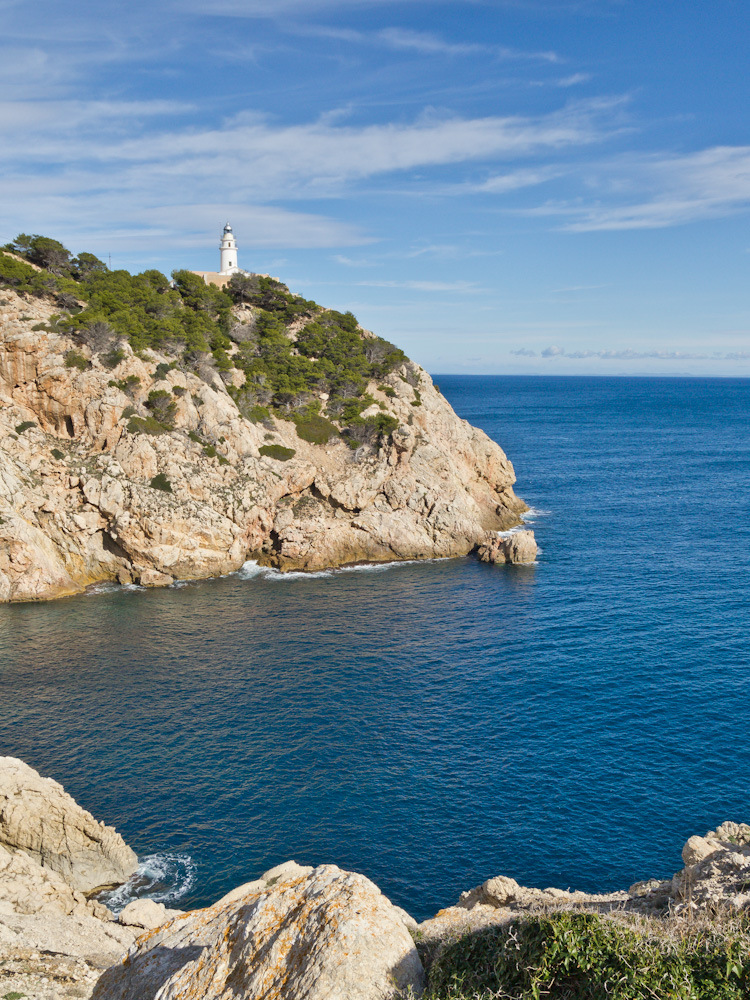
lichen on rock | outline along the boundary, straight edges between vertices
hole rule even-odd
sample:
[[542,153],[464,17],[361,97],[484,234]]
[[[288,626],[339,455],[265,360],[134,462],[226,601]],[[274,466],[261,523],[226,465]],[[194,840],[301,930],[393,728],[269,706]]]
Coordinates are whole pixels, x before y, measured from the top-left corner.
[[215,1000],[232,996],[317,1000],[382,1000],[410,990],[418,997],[424,985],[422,964],[400,913],[366,877],[327,864],[314,869],[288,865],[262,876],[261,880],[207,908],[185,914],[136,942],[121,965],[105,971],[93,992],[94,1000]]

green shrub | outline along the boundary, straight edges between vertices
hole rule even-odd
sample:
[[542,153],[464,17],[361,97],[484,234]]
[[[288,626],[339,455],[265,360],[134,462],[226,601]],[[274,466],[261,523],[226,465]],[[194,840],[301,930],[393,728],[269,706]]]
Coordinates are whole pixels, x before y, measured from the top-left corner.
[[256,404],[245,410],[240,410],[246,418],[254,423],[262,423],[271,418],[270,410],[264,406]]
[[229,461],[226,457],[222,455],[218,455],[218,461],[219,465],[229,465]]
[[264,445],[260,447],[259,451],[262,456],[266,456],[279,461],[289,461],[296,453],[294,449],[287,448],[276,444],[271,445]]
[[170,429],[150,415],[144,418],[135,416],[131,417],[127,426],[127,431],[134,434],[139,433],[146,433],[154,436],[168,433]]
[[20,292],[25,291],[32,291],[33,283],[38,273],[29,265],[4,254],[0,253],[0,284],[13,288]]
[[52,455],[56,460],[61,460],[65,458],[64,454],[60,449],[54,448],[50,450]]
[[109,369],[115,369],[126,356],[125,351],[117,347],[113,347],[108,351],[101,355],[102,364]]
[[153,477],[150,482],[150,486],[155,489],[170,493],[173,492],[171,484],[164,473],[159,473]]
[[412,399],[411,405],[415,407],[422,405],[422,399],[419,390],[414,389],[415,397],[413,401]]
[[110,380],[108,385],[116,387],[130,395],[133,396],[141,385],[140,378],[135,375],[129,375],[125,379],[115,380]]
[[298,436],[302,439],[311,443],[321,445],[325,444],[330,438],[339,436],[339,430],[332,422],[319,414],[306,412],[308,413],[292,414]]
[[86,370],[89,366],[89,363],[85,356],[74,350],[69,350],[65,356],[65,366],[69,368],[76,368],[82,371]]
[[382,413],[376,415],[370,419],[380,435],[385,436],[389,436],[399,427],[399,420],[391,414],[386,413]]
[[36,426],[36,423],[33,421],[25,421],[15,426],[16,433],[20,435],[29,429]]
[[155,418],[166,427],[171,428],[174,426],[174,421],[177,405],[170,392],[163,390],[153,390],[149,394],[145,404]]
[[165,379],[167,374],[174,366],[174,365],[164,362],[157,364],[154,374],[154,381],[160,381]]
[[390,386],[386,385],[379,385],[378,390],[384,393],[387,397],[391,398],[395,398],[397,394],[394,389]]
[[179,398],[185,396],[187,392],[186,388],[178,385],[174,385],[172,389],[173,395]]
[[217,450],[213,444],[207,444],[203,446],[203,451],[206,456],[210,458],[214,458],[217,457]]
[[195,431],[191,430],[187,433],[190,440],[198,444],[203,445],[204,443],[203,439]]
[[501,996],[514,1000],[614,1000],[651,1000],[739,1000],[750,995],[750,959],[746,934],[707,937],[705,931],[687,931],[680,936],[660,931],[659,921],[635,923],[592,914],[567,912],[541,915],[468,934],[443,949],[430,970],[427,1000],[455,1000]]

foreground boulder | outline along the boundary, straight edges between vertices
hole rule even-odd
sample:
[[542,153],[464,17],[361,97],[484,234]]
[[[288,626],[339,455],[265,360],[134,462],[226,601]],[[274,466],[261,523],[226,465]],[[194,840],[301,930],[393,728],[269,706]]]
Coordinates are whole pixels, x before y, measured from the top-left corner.
[[137,868],[137,856],[114,829],[97,820],[64,791],[61,785],[50,778],[44,778],[21,760],[11,757],[0,757],[0,844],[12,850],[23,852],[44,868],[58,873],[70,888],[89,894],[99,888],[124,883]]
[[94,1000],[209,1000],[245,996],[254,1000],[381,1000],[409,987],[419,996],[423,987],[423,971],[415,946],[397,910],[369,879],[327,864],[313,869],[289,864],[270,871],[259,881],[240,888],[210,907],[185,914],[136,942],[121,965],[105,971],[93,993]]

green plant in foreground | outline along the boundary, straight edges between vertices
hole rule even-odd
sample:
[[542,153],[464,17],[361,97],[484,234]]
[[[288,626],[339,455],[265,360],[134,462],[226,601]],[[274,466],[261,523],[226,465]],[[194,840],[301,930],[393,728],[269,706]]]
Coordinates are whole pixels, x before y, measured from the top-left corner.
[[537,916],[469,934],[442,950],[431,968],[426,1000],[463,1000],[500,997],[515,1000],[644,1000],[740,1000],[750,995],[750,961],[747,932],[735,928],[724,934],[717,930],[682,928],[679,933],[666,933],[659,921],[634,922],[586,913],[563,912]]
[[259,452],[262,456],[266,456],[279,461],[288,461],[296,454],[295,450],[276,444],[266,445],[260,447]]
[[150,486],[154,489],[160,490],[164,492],[172,493],[173,492],[171,484],[164,473],[159,473],[153,477],[150,482]]
[[23,421],[23,422],[15,426],[16,433],[20,435],[29,429],[36,426],[36,423],[33,421]]
[[54,458],[58,460],[62,460],[65,456],[63,452],[56,448],[51,449],[51,453]]

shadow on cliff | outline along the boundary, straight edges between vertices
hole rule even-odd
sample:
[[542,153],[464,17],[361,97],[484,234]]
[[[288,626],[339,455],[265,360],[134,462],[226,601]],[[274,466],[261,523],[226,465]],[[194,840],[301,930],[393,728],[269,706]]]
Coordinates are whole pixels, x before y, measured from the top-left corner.
[[154,1000],[164,983],[186,965],[199,958],[206,947],[199,945],[192,945],[180,948],[170,948],[161,946],[148,953],[148,961],[144,961],[139,957],[133,962],[125,961],[106,970],[99,978],[92,994],[91,1000]]

